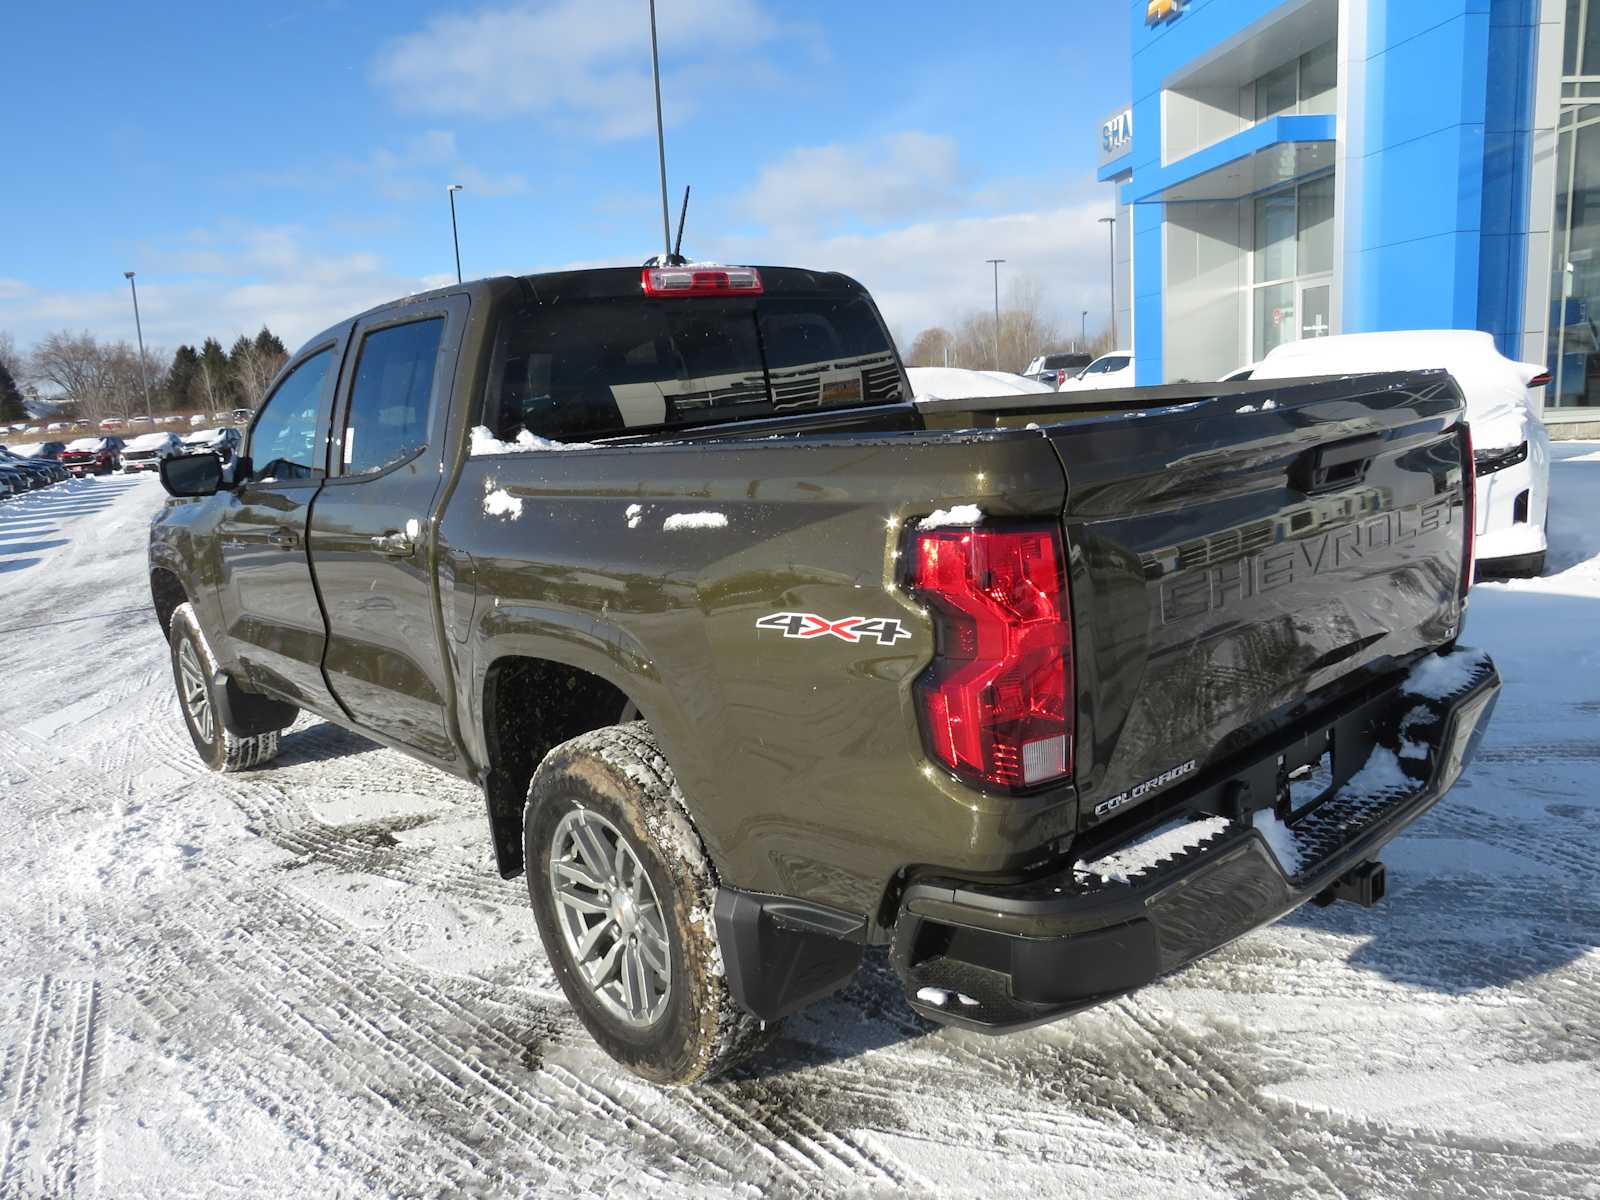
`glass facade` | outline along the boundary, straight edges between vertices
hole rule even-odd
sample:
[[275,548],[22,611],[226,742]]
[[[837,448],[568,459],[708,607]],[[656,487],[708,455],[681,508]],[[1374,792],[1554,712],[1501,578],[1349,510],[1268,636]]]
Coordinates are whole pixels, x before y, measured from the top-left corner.
[[1600,407],[1600,0],[1567,0],[1561,108],[1557,136],[1556,200],[1553,230],[1549,364],[1553,382],[1547,392],[1546,408],[1566,409]]
[[1308,337],[1326,336],[1332,331],[1331,304],[1333,257],[1334,179],[1330,174],[1301,185],[1288,187],[1256,198],[1253,203],[1254,232],[1251,359],[1256,362],[1282,343]]

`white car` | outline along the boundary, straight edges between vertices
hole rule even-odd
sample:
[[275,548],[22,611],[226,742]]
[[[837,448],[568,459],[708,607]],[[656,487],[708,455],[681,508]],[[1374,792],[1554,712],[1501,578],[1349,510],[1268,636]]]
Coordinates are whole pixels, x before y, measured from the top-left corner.
[[1076,375],[1063,381],[1057,390],[1063,392],[1130,387],[1134,387],[1135,362],[1133,353],[1128,351],[1115,351],[1097,358]]
[[909,367],[906,372],[916,401],[991,397],[1014,394],[1032,394],[1051,393],[1053,389],[1031,379],[1005,372],[936,367]]
[[1476,464],[1476,559],[1483,574],[1536,575],[1543,571],[1547,553],[1550,441],[1540,416],[1540,392],[1550,379],[1544,365],[1513,361],[1499,353],[1490,334],[1476,331],[1435,330],[1344,335],[1294,341],[1275,348],[1255,367],[1250,376],[1254,381],[1431,368],[1447,369],[1464,393]]
[[122,452],[122,463],[124,474],[144,471],[159,471],[160,461],[167,457],[183,452],[183,443],[173,433],[151,433],[138,436],[127,443]]

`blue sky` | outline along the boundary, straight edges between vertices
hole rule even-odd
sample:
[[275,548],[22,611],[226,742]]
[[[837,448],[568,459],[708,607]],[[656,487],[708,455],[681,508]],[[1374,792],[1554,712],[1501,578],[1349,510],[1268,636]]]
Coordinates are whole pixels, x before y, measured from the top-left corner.
[[[456,7],[406,1],[287,0],[277,5],[213,3],[27,5],[8,15],[3,142],[13,184],[0,190],[0,327],[24,346],[57,327],[130,336],[124,269],[137,270],[148,341],[165,348],[211,333],[224,338],[268,322],[291,343],[368,304],[447,281],[453,274],[445,183],[458,181],[463,267],[469,276],[643,260],[660,242],[645,0],[561,0]],[[950,0],[792,5],[763,0],[659,0],[673,208],[685,182],[695,186],[684,250],[697,256],[847,269],[872,288],[900,336],[988,303],[988,256],[1008,258],[1002,278],[1032,277],[1065,325],[1086,307],[1105,323],[1104,235],[1093,219],[1110,211],[1110,187],[1093,182],[1097,121],[1128,96],[1128,27],[1124,4],[1037,0],[984,7]]]

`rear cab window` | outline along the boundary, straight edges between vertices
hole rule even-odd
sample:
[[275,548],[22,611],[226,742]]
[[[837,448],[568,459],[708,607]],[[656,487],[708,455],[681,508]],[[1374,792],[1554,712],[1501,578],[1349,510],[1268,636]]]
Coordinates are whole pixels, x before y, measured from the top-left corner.
[[903,402],[909,395],[891,340],[868,296],[854,285],[812,290],[771,290],[757,297],[651,297],[643,294],[634,270],[631,291],[619,273],[614,294],[551,299],[553,289],[535,280],[541,299],[507,313],[498,328],[484,403],[484,424],[497,439],[510,442],[523,430],[542,438],[568,441],[631,433],[671,434],[671,430],[791,412]]

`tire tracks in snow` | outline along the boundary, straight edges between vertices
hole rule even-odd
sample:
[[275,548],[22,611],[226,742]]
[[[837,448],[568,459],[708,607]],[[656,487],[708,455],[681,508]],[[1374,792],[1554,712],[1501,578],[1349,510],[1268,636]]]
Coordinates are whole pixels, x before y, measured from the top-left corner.
[[100,1073],[98,988],[93,980],[66,980],[44,975],[33,984],[30,1001],[22,1000],[18,1015],[27,1032],[21,1043],[9,1046],[0,1069],[0,1111],[6,1114],[0,1146],[0,1196],[34,1195],[65,1198],[93,1194],[98,1152],[94,1121]]

